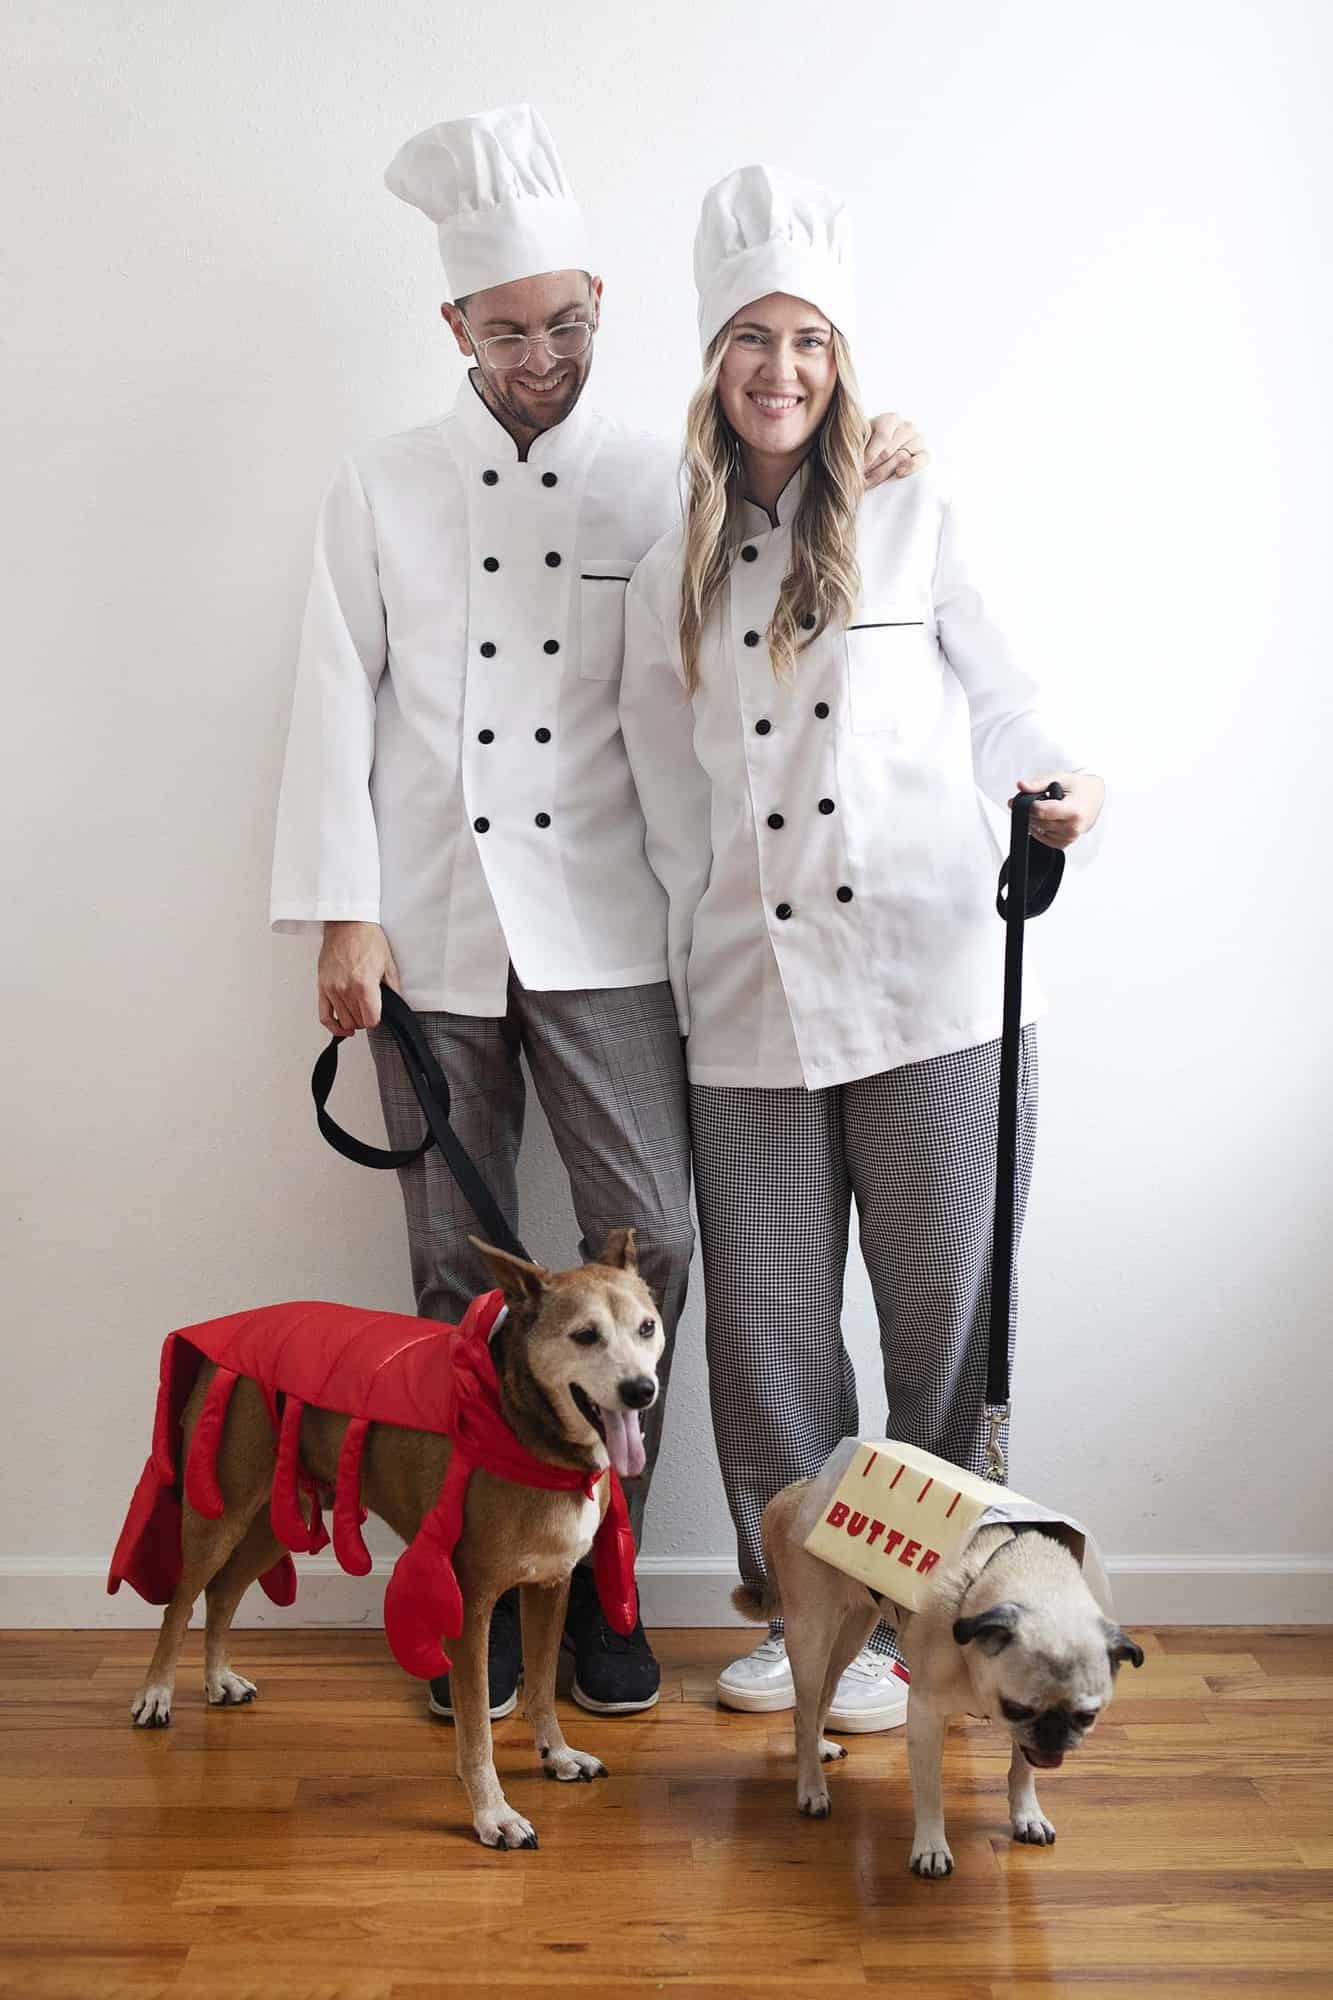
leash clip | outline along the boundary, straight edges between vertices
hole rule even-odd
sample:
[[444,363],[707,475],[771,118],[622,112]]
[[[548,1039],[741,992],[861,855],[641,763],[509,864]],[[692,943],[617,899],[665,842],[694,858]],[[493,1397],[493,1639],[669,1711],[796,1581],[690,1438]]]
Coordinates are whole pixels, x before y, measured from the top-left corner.
[[1006,1402],[1002,1405],[991,1406],[988,1411],[989,1430],[985,1450],[985,1461],[983,1475],[986,1480],[1002,1485],[1006,1484],[1006,1466],[1004,1453],[1000,1443],[1000,1432],[1010,1416],[1010,1404]]

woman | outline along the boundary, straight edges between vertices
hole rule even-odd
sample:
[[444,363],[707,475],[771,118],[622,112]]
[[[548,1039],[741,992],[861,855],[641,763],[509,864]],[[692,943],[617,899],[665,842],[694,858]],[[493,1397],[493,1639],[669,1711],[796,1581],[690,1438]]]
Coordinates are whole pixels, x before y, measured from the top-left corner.
[[[865,492],[860,467],[864,429],[850,357],[852,287],[846,214],[834,196],[761,167],[745,167],[706,195],[694,252],[705,371],[687,416],[687,519],[644,558],[629,590],[621,723],[646,817],[648,857],[669,894],[672,981],[688,1052],[696,1191],[705,1264],[710,1389],[718,1454],[747,1582],[762,1577],[759,1516],[774,1491],[815,1469],[858,1424],[855,1382],[838,1326],[852,1199],[879,1317],[892,1434],[980,1471],[1003,934],[993,908],[998,848],[981,803],[1060,780],[1066,797],[1032,809],[1037,837],[1067,848],[1095,823],[1104,791],[1053,736],[961,567],[951,509],[927,476]],[[878,1730],[904,1719],[907,1692],[892,1636],[883,1626],[838,1684],[830,1727]],[[795,1699],[778,1629],[718,1679],[719,1699],[735,1708],[776,1710]],[[1024,1026],[1018,1216],[1030,1178],[1037,1091],[1035,1035]]]

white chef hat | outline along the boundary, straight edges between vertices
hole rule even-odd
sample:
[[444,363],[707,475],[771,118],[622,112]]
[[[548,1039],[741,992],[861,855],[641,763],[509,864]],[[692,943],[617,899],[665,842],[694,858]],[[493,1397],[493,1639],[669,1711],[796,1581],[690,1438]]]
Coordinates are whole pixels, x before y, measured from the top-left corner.
[[778,291],[810,301],[846,336],[850,337],[855,309],[850,224],[842,199],[824,188],[761,164],[740,168],[709,189],[704,198],[694,246],[694,271],[699,300],[697,321],[704,351],[716,334],[743,306]]
[[540,115],[526,102],[442,123],[421,132],[402,146],[384,174],[389,191],[420,209],[438,225],[439,245],[452,298],[550,271],[568,269],[591,270],[585,221],[566,180],[554,143]]

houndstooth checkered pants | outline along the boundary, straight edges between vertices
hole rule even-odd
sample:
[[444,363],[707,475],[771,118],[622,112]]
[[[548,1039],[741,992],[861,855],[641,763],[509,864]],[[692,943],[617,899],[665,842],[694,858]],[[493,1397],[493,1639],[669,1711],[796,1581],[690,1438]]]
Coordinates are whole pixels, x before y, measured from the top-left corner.
[[[425,1038],[450,1083],[452,1124],[514,1230],[518,1228],[517,1163],[524,1120],[525,1084],[519,1056],[524,1054],[569,1180],[585,1260],[596,1255],[611,1228],[635,1226],[640,1272],[659,1303],[668,1346],[657,1371],[662,1393],[643,1421],[646,1471],[625,1486],[636,1542],[659,1445],[676,1324],[683,1306],[694,1238],[689,1213],[689,1140],[682,1047],[670,988],[665,982],[619,989],[535,993],[525,989],[511,971],[506,1016],[492,1019],[429,1011],[418,1016]],[[480,1226],[437,1147],[399,1172],[407,1219],[411,1267],[419,1314],[452,1323],[493,1280],[468,1239]],[[382,1026],[370,1033],[389,1143],[397,1149],[417,1143],[425,1124],[394,1039]]]
[[[983,1470],[987,1427],[984,1414],[1000,1043],[996,1041],[824,1090],[690,1087],[696,1197],[707,1291],[707,1350],[714,1434],[745,1581],[763,1578],[759,1517],[770,1498],[789,1482],[815,1473],[841,1439],[859,1431],[856,1383],[839,1326],[852,1199],[877,1310],[891,1434],[979,1473]],[[1024,1029],[1020,1073],[1017,1228],[1022,1226],[1034,1152],[1038,1086],[1035,1030]],[[883,1652],[897,1649],[882,1625],[871,1642]],[[1017,1313],[1011,1306],[1010,1352]]]

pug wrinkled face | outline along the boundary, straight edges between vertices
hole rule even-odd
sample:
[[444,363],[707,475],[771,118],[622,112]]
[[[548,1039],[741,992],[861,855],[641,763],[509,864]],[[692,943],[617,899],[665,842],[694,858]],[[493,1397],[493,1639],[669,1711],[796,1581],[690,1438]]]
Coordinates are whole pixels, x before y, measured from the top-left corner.
[[992,1606],[975,1617],[960,1618],[952,1628],[955,1640],[969,1651],[968,1672],[985,1715],[1003,1722],[1029,1764],[1039,1769],[1054,1769],[1083,1742],[1112,1698],[1116,1673],[1125,1659],[1140,1667],[1145,1656],[1123,1630],[1091,1608],[1045,1607],[1006,1602]]
[[613,1230],[595,1263],[556,1274],[488,1250],[487,1257],[503,1285],[510,1307],[531,1320],[526,1349],[527,1364],[570,1443],[586,1448],[600,1444],[622,1480],[642,1473],[646,1457],[639,1416],[656,1402],[659,1391],[656,1372],[666,1341],[658,1308],[638,1273],[633,1229]]

